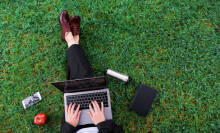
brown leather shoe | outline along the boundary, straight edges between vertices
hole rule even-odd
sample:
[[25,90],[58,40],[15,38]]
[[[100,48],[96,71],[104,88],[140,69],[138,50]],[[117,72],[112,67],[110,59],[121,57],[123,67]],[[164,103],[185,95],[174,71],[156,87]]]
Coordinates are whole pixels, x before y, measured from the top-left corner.
[[80,17],[75,15],[74,15],[70,17],[70,24],[71,30],[74,36],[75,35],[79,35],[80,33]]
[[65,38],[65,34],[66,32],[70,32],[71,30],[70,29],[69,16],[67,11],[65,10],[63,10],[60,15],[59,20],[60,25],[62,29],[61,35],[61,39],[64,41],[66,41]]

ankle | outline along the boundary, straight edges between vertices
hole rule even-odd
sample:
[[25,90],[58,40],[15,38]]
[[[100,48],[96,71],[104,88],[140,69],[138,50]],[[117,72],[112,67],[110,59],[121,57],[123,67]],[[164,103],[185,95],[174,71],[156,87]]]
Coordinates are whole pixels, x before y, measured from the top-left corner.
[[71,40],[67,42],[68,46],[68,48],[75,44],[78,44],[73,40]]
[[73,37],[75,42],[78,44],[79,44],[79,35],[74,35]]
[[65,39],[68,45],[68,47],[72,46],[73,44],[77,44],[79,43],[75,41],[73,37],[72,32],[66,32],[65,35]]

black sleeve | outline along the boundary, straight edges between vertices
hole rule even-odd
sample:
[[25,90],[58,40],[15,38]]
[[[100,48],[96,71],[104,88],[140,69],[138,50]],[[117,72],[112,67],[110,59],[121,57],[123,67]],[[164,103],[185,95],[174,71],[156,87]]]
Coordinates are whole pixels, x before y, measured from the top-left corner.
[[74,127],[66,122],[65,121],[65,114],[63,114],[63,117],[61,123],[61,129],[60,133],[74,133],[79,129],[76,127]]
[[75,133],[78,129],[67,123],[64,123],[64,124],[61,129],[61,133]]
[[111,120],[107,120],[105,121],[98,124],[97,123],[98,130],[99,128],[99,133],[124,133],[123,128],[120,126],[115,125],[113,121]]

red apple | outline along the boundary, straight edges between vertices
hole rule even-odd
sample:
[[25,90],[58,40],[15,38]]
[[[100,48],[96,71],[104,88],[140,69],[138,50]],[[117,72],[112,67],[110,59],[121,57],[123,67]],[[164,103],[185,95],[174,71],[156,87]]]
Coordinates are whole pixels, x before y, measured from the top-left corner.
[[39,126],[44,125],[47,120],[47,115],[44,113],[39,113],[41,114],[37,114],[34,119],[34,124]]

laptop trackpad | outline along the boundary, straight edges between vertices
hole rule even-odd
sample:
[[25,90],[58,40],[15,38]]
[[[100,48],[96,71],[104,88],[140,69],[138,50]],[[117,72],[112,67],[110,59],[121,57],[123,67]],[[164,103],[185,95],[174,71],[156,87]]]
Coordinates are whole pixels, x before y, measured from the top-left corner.
[[[83,109],[82,111],[81,109],[81,114],[78,125],[79,125],[94,124],[90,117],[88,113],[89,111],[89,109]],[[109,107],[105,108],[104,107],[104,111],[105,119],[108,120],[112,119],[112,115],[111,108]]]

